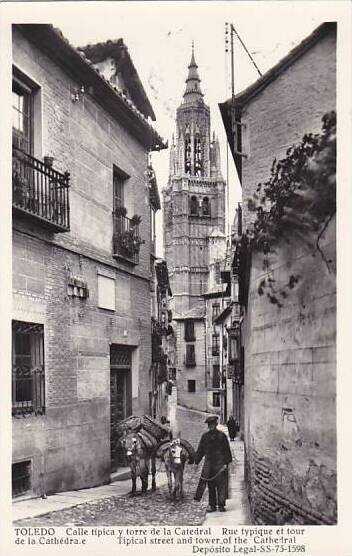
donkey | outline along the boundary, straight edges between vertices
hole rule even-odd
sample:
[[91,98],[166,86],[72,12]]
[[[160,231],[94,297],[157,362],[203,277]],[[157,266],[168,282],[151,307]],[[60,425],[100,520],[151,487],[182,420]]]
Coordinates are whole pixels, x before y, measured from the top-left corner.
[[183,479],[184,467],[188,457],[188,453],[182,446],[179,438],[168,442],[162,449],[162,459],[164,463],[167,476],[169,495],[176,500],[182,500],[184,495],[183,490]]
[[142,433],[134,431],[136,432],[125,433],[121,441],[122,445],[126,452],[127,460],[131,469],[132,489],[130,493],[132,496],[136,494],[136,484],[137,476],[140,477],[142,486],[141,491],[142,493],[146,493],[148,489],[148,481],[149,469],[151,465],[152,483],[152,490],[156,490],[156,482],[155,480],[156,470],[154,450],[154,446],[146,439],[145,432]]

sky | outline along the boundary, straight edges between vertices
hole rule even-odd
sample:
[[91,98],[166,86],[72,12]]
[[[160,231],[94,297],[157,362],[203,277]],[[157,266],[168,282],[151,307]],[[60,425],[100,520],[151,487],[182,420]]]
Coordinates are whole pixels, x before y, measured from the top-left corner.
[[[218,105],[231,96],[230,54],[225,52],[225,22],[232,22],[263,74],[270,68],[323,21],[335,19],[336,4],[328,2],[278,1],[251,1],[243,2],[230,0],[226,2],[213,1],[173,2],[135,2],[127,1],[58,3],[33,4],[27,18],[35,22],[51,23],[61,29],[65,37],[76,47],[122,37],[126,44],[154,110],[157,120],[153,125],[164,139],[170,144],[175,127],[175,112],[182,99],[191,53],[191,46],[193,41],[205,102],[210,106],[212,127],[220,141],[223,175],[225,179],[229,176],[229,220],[233,220],[235,208],[241,199],[241,190],[231,156],[227,156],[227,145]],[[260,77],[239,42],[235,38],[235,93],[239,92]],[[160,190],[168,183],[169,151],[152,154],[152,160]],[[157,221],[157,254],[162,257],[162,218],[159,210]]]

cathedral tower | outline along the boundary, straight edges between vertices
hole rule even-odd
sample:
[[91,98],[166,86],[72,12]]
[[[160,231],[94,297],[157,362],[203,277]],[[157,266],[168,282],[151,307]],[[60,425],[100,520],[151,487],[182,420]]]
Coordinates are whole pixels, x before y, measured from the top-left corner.
[[163,191],[164,225],[164,250],[169,269],[171,286],[173,293],[176,313],[181,314],[205,302],[201,296],[208,290],[209,272],[209,236],[215,231],[225,232],[225,183],[221,175],[219,142],[214,133],[211,138],[210,117],[210,110],[204,101],[199,74],[192,45],[192,53],[182,101],[176,112],[176,138],[173,137],[170,152],[170,171],[168,185]]

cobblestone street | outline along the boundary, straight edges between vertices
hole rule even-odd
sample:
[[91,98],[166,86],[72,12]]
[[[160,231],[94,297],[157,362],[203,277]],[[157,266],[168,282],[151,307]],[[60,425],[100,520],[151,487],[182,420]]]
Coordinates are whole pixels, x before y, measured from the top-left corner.
[[185,470],[184,483],[185,496],[183,502],[177,502],[170,500],[167,485],[160,487],[154,492],[149,492],[145,495],[138,494],[135,498],[128,495],[107,498],[44,514],[38,516],[15,521],[16,525],[50,526],[83,525],[99,525],[103,526],[136,525],[198,525],[202,524],[205,518],[205,511],[207,504],[207,496],[199,503],[192,500],[197,485],[199,472],[192,466],[187,466]]

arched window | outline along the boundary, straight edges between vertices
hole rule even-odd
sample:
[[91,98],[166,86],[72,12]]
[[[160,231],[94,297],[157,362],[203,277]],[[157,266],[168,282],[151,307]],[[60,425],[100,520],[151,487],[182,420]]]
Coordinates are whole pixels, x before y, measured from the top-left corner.
[[210,206],[209,198],[208,197],[204,197],[202,203],[202,212],[204,216],[210,216],[211,213]]
[[196,196],[192,196],[190,200],[190,214],[193,215],[198,215],[198,201]]
[[196,133],[194,141],[194,163],[195,175],[198,176],[202,176],[202,147],[201,143],[200,134]]
[[191,141],[189,133],[186,133],[185,138],[185,171],[186,175],[191,173]]

